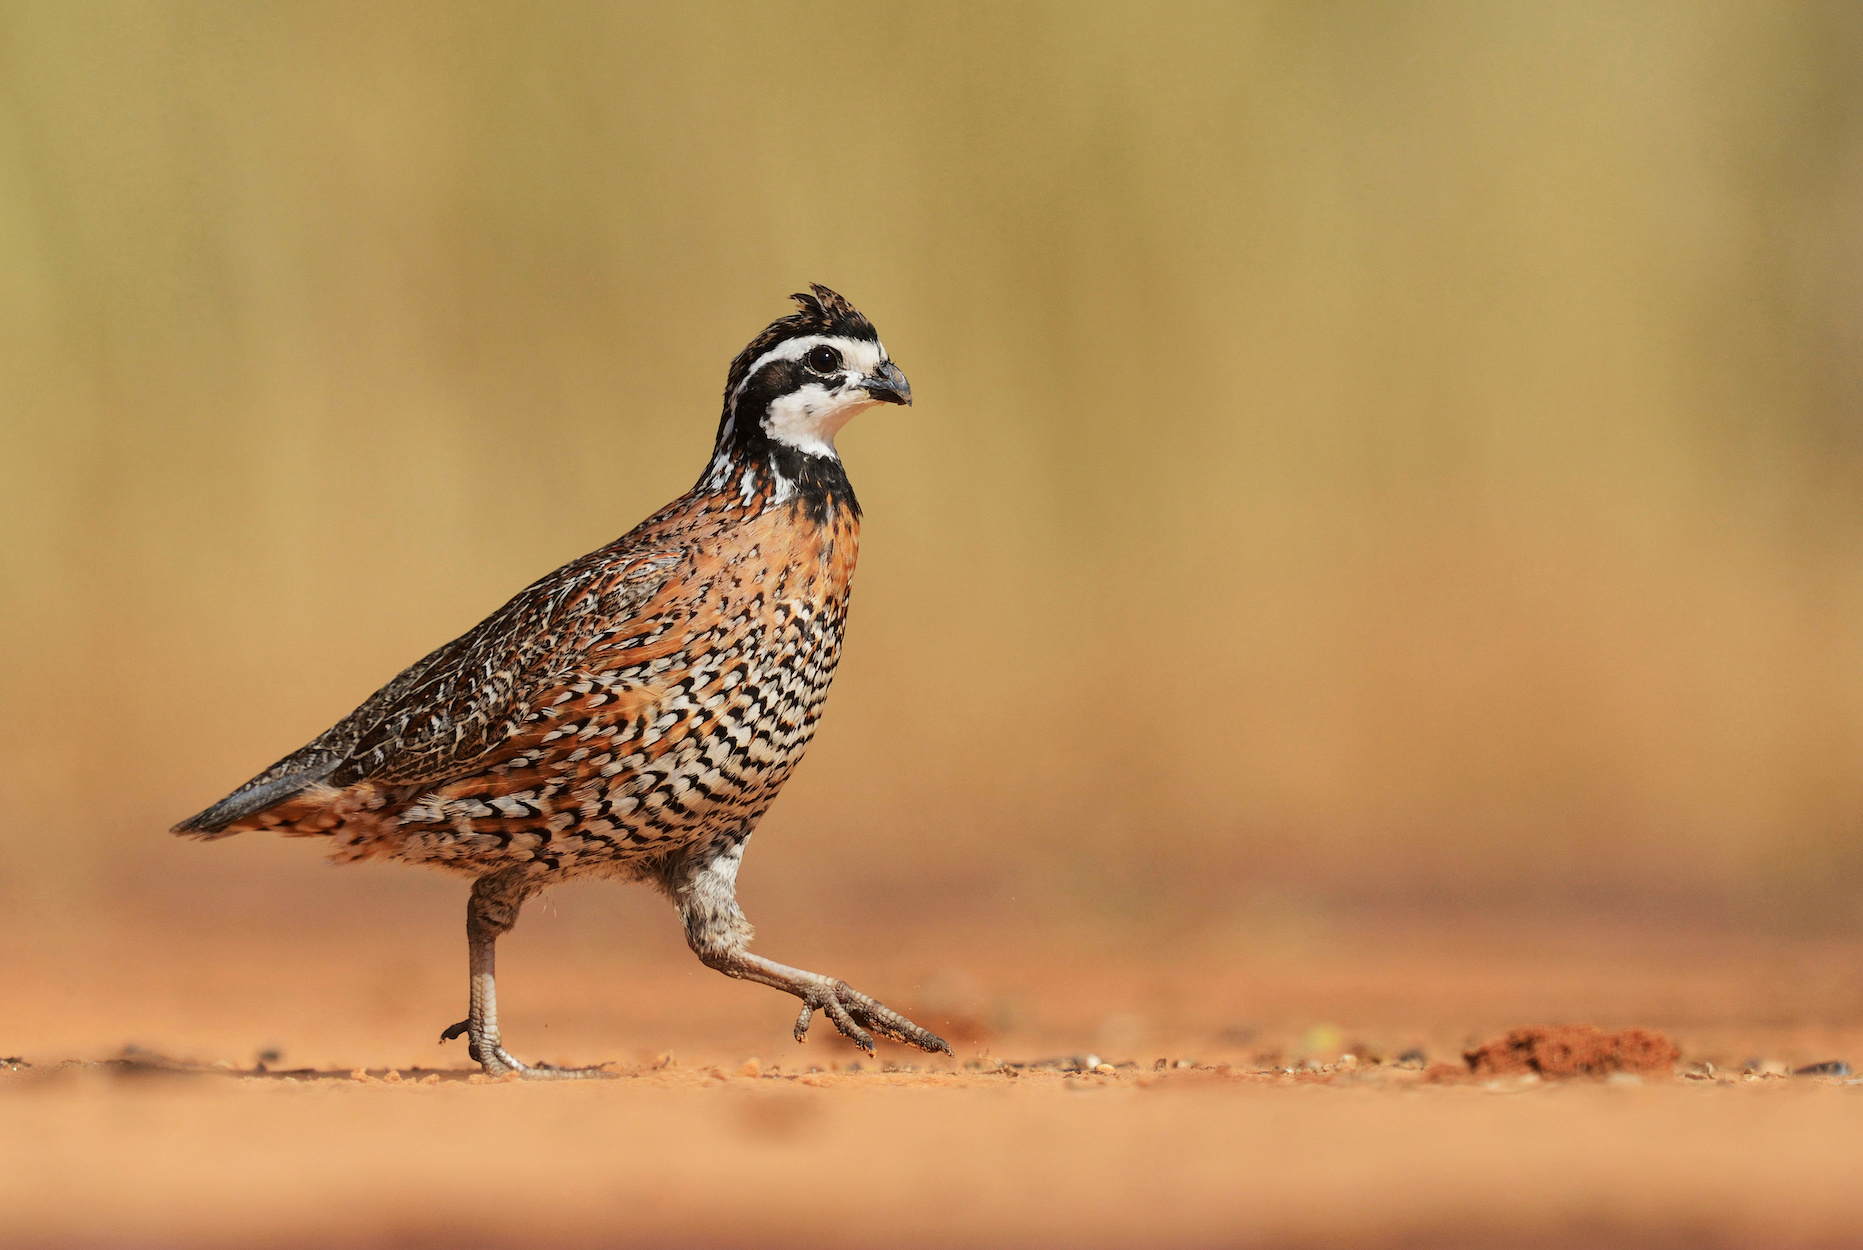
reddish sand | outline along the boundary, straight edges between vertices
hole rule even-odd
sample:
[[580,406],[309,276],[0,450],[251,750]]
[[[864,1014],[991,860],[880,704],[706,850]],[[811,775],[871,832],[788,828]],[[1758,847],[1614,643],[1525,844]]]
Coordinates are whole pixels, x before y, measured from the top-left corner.
[[[770,1245],[1775,1246],[1852,1244],[1863,1232],[1863,1088],[1846,1075],[1784,1075],[1820,1061],[1863,1058],[1863,953],[1853,945],[1638,933],[1576,937],[1569,931],[1336,926],[1299,942],[1206,940],[1119,951],[1009,940],[958,949],[936,933],[803,932],[783,944],[964,1039],[953,1062],[886,1047],[875,1065],[825,1034],[800,1049],[787,1040],[784,1000],[700,970],[670,936],[529,922],[502,957],[508,1042],[520,1056],[562,1062],[618,1057],[616,1080],[553,1084],[484,1082],[434,1037],[458,1012],[457,925],[370,927],[345,917],[284,916],[273,930],[190,931],[129,919],[111,933],[17,949],[0,968],[0,1051],[33,1065],[0,1072],[0,1242],[6,1245],[265,1246]],[[1467,1054],[1464,1081],[1432,1083],[1427,1066]],[[1508,1032],[1537,1021],[1649,1033]],[[1658,1029],[1681,1049],[1668,1071]],[[260,1075],[256,1054],[283,1050]]]
[[1567,1079],[1620,1073],[1669,1077],[1681,1052],[1667,1036],[1639,1028],[1607,1032],[1590,1025],[1521,1027],[1464,1053],[1464,1072],[1475,1078],[1534,1075],[1551,1079]]

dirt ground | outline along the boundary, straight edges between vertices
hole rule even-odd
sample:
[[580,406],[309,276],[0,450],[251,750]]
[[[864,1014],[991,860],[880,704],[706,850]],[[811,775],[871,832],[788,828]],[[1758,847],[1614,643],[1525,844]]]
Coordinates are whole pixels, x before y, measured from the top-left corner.
[[[434,1043],[463,998],[456,916],[438,900],[392,930],[288,913],[271,927],[122,919],[113,928],[15,946],[1,973],[0,1054],[23,1062],[0,1073],[0,1240],[9,1246],[1029,1245],[1308,1246],[1813,1246],[1863,1244],[1863,1086],[1846,1074],[1788,1075],[1811,1064],[1863,1060],[1863,943],[1544,922],[1456,924],[1366,920],[1126,945],[999,934],[958,948],[935,932],[805,931],[770,951],[840,973],[953,1036],[956,1060],[934,1060],[884,1044],[876,1063],[820,1031],[805,1047],[788,1041],[786,999],[703,971],[659,928],[527,919],[501,956],[507,1042],[519,1056],[556,1062],[612,1060],[616,1080],[546,1084],[472,1080],[462,1050]],[[1559,1081],[1525,1075],[1438,1080],[1469,1046],[1521,1025],[1582,1022],[1662,1031],[1681,1050],[1673,1074]]]

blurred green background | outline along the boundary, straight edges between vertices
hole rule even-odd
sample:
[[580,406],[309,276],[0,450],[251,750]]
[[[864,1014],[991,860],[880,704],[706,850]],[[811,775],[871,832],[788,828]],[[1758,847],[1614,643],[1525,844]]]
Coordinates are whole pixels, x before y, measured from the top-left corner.
[[[615,536],[694,481],[708,453],[727,360],[809,280],[836,286],[874,318],[919,396],[913,410],[868,414],[840,442],[868,515],[850,646],[814,752],[754,843],[745,888],[779,912],[1186,932],[1282,905],[1546,910],[1850,925],[1863,887],[1863,7],[1850,3],[718,4],[88,3],[0,3],[0,892],[9,918],[101,916],[139,907],[273,908],[333,890],[307,844],[185,844],[162,832],[336,719],[390,675],[548,569]],[[417,873],[354,874],[377,897],[458,887]]]

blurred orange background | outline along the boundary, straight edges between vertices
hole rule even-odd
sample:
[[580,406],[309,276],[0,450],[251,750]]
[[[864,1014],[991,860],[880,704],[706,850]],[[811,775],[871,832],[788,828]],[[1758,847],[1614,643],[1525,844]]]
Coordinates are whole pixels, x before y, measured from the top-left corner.
[[[840,288],[876,320],[920,402],[857,422],[841,445],[868,514],[850,645],[813,754],[752,845],[744,886],[753,919],[1098,935],[1109,943],[1278,932],[1342,910],[1542,911],[1849,930],[1863,877],[1863,590],[1856,477],[1863,448],[1863,10],[1846,4],[681,5],[0,4],[0,668],[0,941],[119,925],[137,914],[239,928],[302,909],[456,906],[457,884],[411,872],[329,874],[304,844],[177,842],[162,831],[322,729],[396,671],[551,567],[618,534],[694,481],[709,449],[727,359],[808,280]],[[576,904],[619,923],[670,926],[657,901],[605,888]]]

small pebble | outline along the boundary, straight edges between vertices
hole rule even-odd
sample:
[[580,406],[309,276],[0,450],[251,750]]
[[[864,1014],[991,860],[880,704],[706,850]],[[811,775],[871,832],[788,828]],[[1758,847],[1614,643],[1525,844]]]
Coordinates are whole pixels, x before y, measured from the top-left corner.
[[1834,1060],[1812,1064],[1796,1069],[1793,1074],[1800,1076],[1820,1076],[1847,1077],[1851,1075],[1851,1068],[1845,1061]]
[[1094,1066],[1092,1070],[1098,1074],[1109,1076],[1116,1074],[1116,1068],[1111,1064],[1102,1062]]
[[748,1078],[759,1078],[762,1074],[762,1068],[758,1058],[752,1057],[745,1062],[738,1070],[738,1076]]

